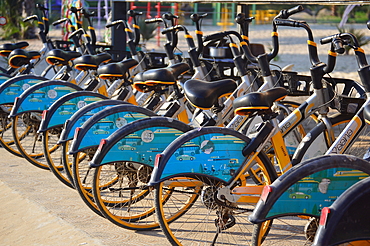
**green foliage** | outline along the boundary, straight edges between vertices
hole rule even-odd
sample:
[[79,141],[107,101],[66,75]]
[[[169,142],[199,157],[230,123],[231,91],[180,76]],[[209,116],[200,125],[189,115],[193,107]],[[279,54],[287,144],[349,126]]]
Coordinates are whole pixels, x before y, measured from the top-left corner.
[[[7,18],[7,24],[1,27],[0,32],[1,30],[1,38],[6,40],[11,39],[21,39],[33,37],[35,36],[33,32],[32,23],[24,23],[22,15],[22,2],[26,6],[33,5],[34,0],[2,0],[0,2],[0,16],[3,16]],[[28,5],[24,3],[28,1]]]
[[157,26],[157,24],[153,23],[147,24],[146,22],[145,24],[145,19],[141,18],[138,21],[138,25],[140,28],[141,36],[143,41],[146,42],[155,36],[156,33],[155,33]]
[[[360,47],[366,45],[370,43],[370,39],[367,37],[367,33],[364,32],[358,29],[352,28],[354,27],[350,27],[344,28],[346,27],[340,28],[337,26],[338,31],[341,33],[350,33],[354,35],[357,39]],[[346,48],[346,54],[348,54],[350,49],[347,45]]]

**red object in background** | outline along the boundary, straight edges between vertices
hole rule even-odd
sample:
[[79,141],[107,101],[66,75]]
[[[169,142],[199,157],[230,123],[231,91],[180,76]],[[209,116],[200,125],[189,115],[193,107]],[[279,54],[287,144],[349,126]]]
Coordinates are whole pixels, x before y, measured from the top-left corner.
[[0,16],[0,26],[3,26],[7,24],[7,21],[6,17],[2,16]]

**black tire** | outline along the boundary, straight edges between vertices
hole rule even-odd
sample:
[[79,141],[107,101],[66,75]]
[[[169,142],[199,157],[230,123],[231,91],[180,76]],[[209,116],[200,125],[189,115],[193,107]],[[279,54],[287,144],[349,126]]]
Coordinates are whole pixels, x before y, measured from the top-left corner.
[[44,155],[49,168],[52,172],[62,183],[71,188],[74,188],[73,184],[68,176],[72,174],[67,174],[71,169],[65,169],[63,161],[67,159],[67,153],[63,151],[66,149],[60,144],[55,144],[59,139],[59,137],[61,130],[60,128],[53,128],[43,132],[43,136],[42,140],[43,148]]

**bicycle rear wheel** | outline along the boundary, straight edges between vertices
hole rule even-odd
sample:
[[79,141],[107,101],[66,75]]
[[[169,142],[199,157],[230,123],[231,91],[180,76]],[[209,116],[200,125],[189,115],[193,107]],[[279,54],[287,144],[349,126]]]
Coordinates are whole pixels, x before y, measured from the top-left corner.
[[[64,184],[71,188],[75,188],[69,177],[71,174],[67,174],[67,172],[70,172],[70,168],[66,169],[62,162],[68,158],[66,152],[64,152],[65,148],[60,144],[56,144],[60,137],[61,129],[59,128],[53,128],[43,132],[42,142],[44,155],[49,168],[56,177]],[[63,145],[67,144],[66,141]]]
[[[44,169],[48,170],[49,167],[44,156],[42,144],[42,135],[37,133],[38,128],[41,120],[41,114],[37,112],[26,112],[28,113],[23,113],[14,117],[12,123],[12,132],[15,143],[19,151],[25,159],[35,166]],[[57,146],[55,144],[50,148],[49,152],[52,152],[56,150]]]
[[[115,224],[126,229],[137,230],[148,230],[158,228],[159,224],[156,218],[153,214],[155,213],[154,198],[154,194],[146,185],[150,177],[152,168],[148,166],[134,163],[121,162],[103,165],[95,169],[94,186],[94,197],[99,208],[106,218]],[[173,215],[173,220],[181,215],[181,211],[185,212],[187,208],[191,206],[198,197],[198,192],[194,192],[200,187],[192,187],[187,190],[188,198],[187,202],[183,206],[179,213]],[[164,193],[162,198],[165,202],[177,191],[178,187],[172,186],[167,189]],[[113,180],[118,181],[113,183]]]
[[[155,189],[155,203],[157,216],[162,229],[170,243],[174,245],[248,245],[251,241],[253,229],[253,224],[249,222],[248,216],[255,206],[255,203],[247,203],[239,204],[220,201],[217,197],[217,192],[226,185],[213,178],[202,176],[195,176],[189,177],[180,176],[178,177],[173,177],[159,184]],[[276,177],[276,172],[265,154],[260,154],[255,160],[255,164],[250,168],[249,173],[255,173],[254,177],[258,177],[258,181],[257,185],[266,185],[271,183]],[[256,185],[255,180],[251,175],[246,175],[246,184]],[[165,200],[167,190],[173,186],[176,187],[169,198]],[[189,198],[195,194],[201,198],[190,202]]]
[[[1,120],[0,125],[0,145],[9,152],[19,157],[23,157],[22,155],[15,144],[12,131],[12,120],[8,118],[8,113],[6,112],[1,108],[0,119]],[[26,127],[25,126],[23,135],[27,135],[31,128],[30,127]],[[8,108],[10,111],[11,105],[7,106],[3,105],[0,107],[4,107],[8,112]],[[21,127],[23,123],[24,122],[20,121],[19,120],[18,124],[20,129]]]

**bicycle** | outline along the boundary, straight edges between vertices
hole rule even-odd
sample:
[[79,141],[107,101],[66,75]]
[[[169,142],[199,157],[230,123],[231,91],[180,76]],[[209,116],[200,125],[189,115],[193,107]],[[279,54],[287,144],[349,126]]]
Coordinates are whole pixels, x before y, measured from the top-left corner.
[[[332,165],[327,165],[318,170],[314,173],[312,173],[309,166],[302,166],[299,174],[289,172],[281,176],[290,182],[280,186],[273,192],[280,193],[276,196],[274,195],[269,197],[269,204],[258,204],[251,218],[252,222],[266,221],[266,219],[285,217],[291,214],[293,215],[298,214],[307,218],[312,217],[307,225],[310,229],[309,233],[305,231],[307,240],[312,241],[318,225],[318,220],[322,207],[330,205],[345,189],[365,176],[353,170],[341,170],[341,164],[337,164],[336,168]],[[369,103],[368,98],[361,107],[357,106],[358,109],[356,114],[351,120],[343,131],[341,131],[337,138],[327,149],[324,155],[349,153],[351,145],[355,145],[359,136],[363,132],[365,127],[364,110]],[[358,60],[360,77],[365,88],[366,94],[368,94],[369,87],[367,78],[369,76],[367,71],[368,65],[365,56],[364,51],[358,47],[358,42],[352,34],[344,33],[331,36],[323,40],[324,43],[329,42],[335,39],[341,43],[350,44],[347,40],[351,40]],[[311,139],[305,142],[302,148],[299,147],[300,151],[309,151],[310,145],[315,144],[316,139],[321,134],[317,131],[323,128],[320,124],[309,133]],[[328,189],[334,189],[334,191],[328,192],[327,196],[322,196],[316,186],[319,182],[319,177],[327,182]],[[301,193],[306,194],[305,189],[310,189],[310,194],[305,196],[306,200],[304,204],[291,200],[293,193]],[[355,146],[353,153],[356,153],[362,157],[363,153],[358,149],[368,149],[367,144],[366,143]],[[347,173],[352,173],[352,179],[344,180],[336,177],[340,172]],[[291,234],[301,234],[303,231],[294,230]],[[335,183],[341,184],[340,188],[336,188]],[[304,188],[305,185],[312,188]],[[294,227],[293,221],[291,227]],[[324,147],[321,151],[325,151]]]
[[[193,130],[178,138],[168,146],[162,154],[157,155],[149,186],[155,188],[155,197],[156,213],[162,229],[171,243],[176,245],[191,243],[197,241],[213,243],[216,241],[240,244],[246,240],[257,240],[249,237],[248,233],[252,234],[253,227],[243,215],[252,211],[260,197],[263,187],[277,177],[276,170],[264,155],[265,143],[272,141],[268,146],[272,145],[279,167],[279,171],[283,173],[291,168],[291,161],[281,134],[285,131],[285,126],[294,126],[294,122],[287,124],[292,118],[288,116],[279,125],[275,115],[271,112],[272,101],[284,95],[282,90],[274,89],[265,93],[252,93],[244,96],[234,102],[237,113],[250,116],[259,111],[265,121],[256,127],[255,132],[248,138],[241,134],[229,129],[209,127]],[[313,68],[312,78],[315,91],[323,91],[321,78],[325,73],[325,65],[318,60],[309,26],[305,23],[301,23],[308,32],[310,57]],[[194,159],[186,161],[177,159],[186,146],[196,146],[200,152],[194,155]],[[187,204],[186,199],[193,196],[200,196],[201,201],[193,202],[192,207],[189,211],[181,211],[181,204]],[[161,197],[171,186],[172,180],[179,189],[179,193],[174,192],[167,202]],[[201,217],[203,221],[189,227],[184,221],[201,221],[193,217],[193,212],[197,214],[207,214]],[[171,223],[167,218],[178,212],[184,215]],[[288,24],[290,20],[275,18],[276,25]],[[187,190],[197,188],[203,192],[187,192]],[[299,117],[296,110],[289,116]],[[272,224],[272,220],[264,224],[265,228]],[[348,121],[349,117],[344,116],[342,123]],[[267,231],[260,231],[261,236],[267,235]],[[318,109],[315,105],[313,108],[320,111],[325,108]],[[308,104],[302,103],[301,109]],[[307,112],[305,109],[299,112]],[[191,230],[196,226],[196,230]],[[174,199],[173,204],[170,200]]]

